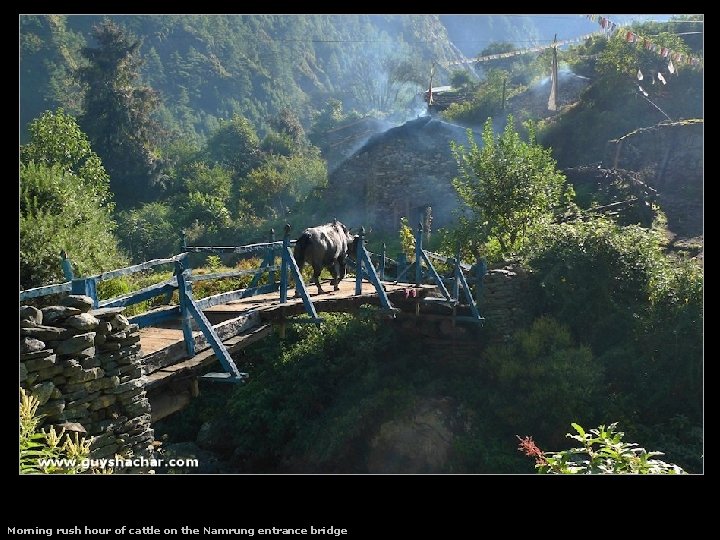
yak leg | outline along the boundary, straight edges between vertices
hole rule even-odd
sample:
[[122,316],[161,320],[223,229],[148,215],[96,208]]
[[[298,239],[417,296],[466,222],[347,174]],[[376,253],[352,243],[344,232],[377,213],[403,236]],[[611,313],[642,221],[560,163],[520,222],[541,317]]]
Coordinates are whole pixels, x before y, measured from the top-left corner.
[[340,262],[336,260],[331,267],[331,271],[333,278],[332,282],[334,286],[334,290],[337,291],[340,289],[339,284],[341,277],[341,267]]
[[320,294],[324,294],[325,291],[321,288],[321,286],[319,278],[322,270],[322,268],[319,270],[314,270],[313,276],[313,280],[318,290],[318,295]]

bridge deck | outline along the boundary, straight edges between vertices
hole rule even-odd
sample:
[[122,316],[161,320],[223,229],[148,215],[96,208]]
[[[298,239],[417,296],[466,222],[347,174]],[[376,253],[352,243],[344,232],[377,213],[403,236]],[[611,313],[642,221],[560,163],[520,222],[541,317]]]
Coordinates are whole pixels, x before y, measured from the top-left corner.
[[[270,322],[281,320],[289,316],[305,313],[301,298],[293,298],[294,290],[288,290],[288,302],[280,305],[278,292],[270,293],[237,300],[207,308],[204,312],[230,352],[236,352],[270,333],[271,327]],[[156,387],[179,375],[209,365],[217,359],[201,332],[196,329],[193,333],[196,349],[196,357],[188,358],[179,319],[162,322],[159,326],[142,328],[140,334],[148,387]],[[378,296],[371,283],[363,282],[361,295],[355,296],[355,278],[349,278],[340,282],[340,291],[333,291],[329,282],[323,282],[324,294],[318,295],[316,287],[312,285],[308,286],[316,311],[351,311],[366,303],[378,303]],[[406,290],[415,288],[410,285],[385,283],[386,291],[391,298],[404,299]],[[435,286],[423,285],[417,292],[419,297],[424,297]]]

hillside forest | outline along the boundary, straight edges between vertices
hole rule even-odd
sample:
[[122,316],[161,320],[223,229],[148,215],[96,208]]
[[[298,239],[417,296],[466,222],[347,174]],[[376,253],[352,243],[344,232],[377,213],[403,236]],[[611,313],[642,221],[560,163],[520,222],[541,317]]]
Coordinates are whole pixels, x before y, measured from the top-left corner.
[[[413,236],[420,209],[436,207],[436,222],[424,248],[495,269],[510,268],[525,280],[513,302],[523,314],[505,326],[488,316],[484,325],[471,327],[479,346],[455,354],[443,353],[378,317],[371,306],[357,314],[325,313],[323,325],[293,324],[242,351],[235,360],[252,376],[244,385],[204,388],[187,408],[153,425],[162,453],[200,456],[204,473],[533,473],[562,468],[562,456],[538,457],[534,444],[548,452],[569,448],[591,428],[614,425],[642,448],[663,452],[661,459],[693,474],[704,471],[703,256],[703,15],[608,17],[620,23],[612,32],[586,16],[281,15],[21,15],[20,20],[19,289],[64,282],[61,251],[78,277],[178,254],[182,245],[231,246],[262,242],[289,223],[294,238],[305,228],[339,218],[355,230],[365,226],[369,250],[413,255]],[[128,293],[169,278],[170,274],[149,272],[103,282],[97,291],[102,299]],[[192,254],[193,271],[212,272],[249,267],[249,261],[232,254],[208,257]],[[235,278],[198,284],[198,298],[248,285]],[[559,65],[557,107],[548,107],[554,51]],[[554,39],[573,41],[552,49]]]

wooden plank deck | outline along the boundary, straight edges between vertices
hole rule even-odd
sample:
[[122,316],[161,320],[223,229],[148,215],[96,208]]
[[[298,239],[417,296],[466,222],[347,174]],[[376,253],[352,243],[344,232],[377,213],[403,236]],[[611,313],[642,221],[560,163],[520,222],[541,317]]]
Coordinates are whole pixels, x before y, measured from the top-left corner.
[[[209,307],[203,311],[230,352],[234,352],[267,335],[272,330],[268,322],[282,320],[286,317],[305,313],[301,298],[294,298],[294,289],[289,289],[287,304],[280,304],[278,292],[263,294]],[[211,364],[217,358],[200,331],[193,331],[197,356],[188,359],[179,318],[161,321],[156,327],[147,327],[140,330],[143,359],[148,385],[156,387],[170,377]],[[347,278],[340,283],[340,290],[335,291],[329,282],[321,283],[326,293],[319,295],[314,284],[307,287],[317,311],[352,311],[367,303],[379,304],[378,295],[371,283],[363,282],[361,295],[355,296],[355,278]],[[405,291],[415,287],[405,284],[398,285],[385,283],[386,292],[393,302],[393,297],[402,301],[406,296]],[[416,291],[418,297],[423,297],[436,287],[429,285],[424,285]]]

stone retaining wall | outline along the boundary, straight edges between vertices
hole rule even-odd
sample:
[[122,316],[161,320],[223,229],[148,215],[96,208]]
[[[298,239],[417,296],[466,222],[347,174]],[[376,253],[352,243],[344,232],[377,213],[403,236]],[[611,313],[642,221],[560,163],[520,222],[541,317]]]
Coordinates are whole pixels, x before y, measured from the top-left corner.
[[91,309],[93,300],[86,296],[71,295],[61,299],[61,305],[38,308],[31,306],[20,306],[20,382],[22,387],[38,398],[44,426],[54,425],[92,437],[91,458],[112,457],[116,454],[140,456],[147,455],[151,448],[154,436],[150,421],[150,407],[144,387],[138,326],[130,323],[122,313],[124,308]]

